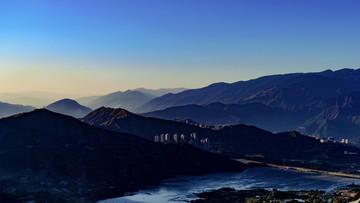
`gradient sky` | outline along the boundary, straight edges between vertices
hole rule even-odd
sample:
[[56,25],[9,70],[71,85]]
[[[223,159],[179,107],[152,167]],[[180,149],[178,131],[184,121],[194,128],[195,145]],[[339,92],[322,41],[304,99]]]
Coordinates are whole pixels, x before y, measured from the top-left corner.
[[84,95],[101,94],[140,87],[152,88],[171,87],[197,88],[221,81],[230,82],[255,78],[263,75],[296,72],[315,72],[327,69],[360,68],[360,1],[342,0],[337,1],[325,0],[216,0],[93,0],[0,0],[0,92],[44,91]]

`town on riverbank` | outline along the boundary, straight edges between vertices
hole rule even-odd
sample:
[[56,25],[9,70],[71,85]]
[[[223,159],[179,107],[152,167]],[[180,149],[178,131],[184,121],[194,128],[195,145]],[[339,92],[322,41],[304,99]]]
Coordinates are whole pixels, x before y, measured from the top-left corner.
[[318,203],[359,203],[360,197],[360,186],[352,184],[342,189],[329,192],[320,190],[298,191],[280,191],[275,188],[271,191],[262,189],[250,190],[236,190],[232,188],[222,188],[217,190],[213,190],[194,194],[201,199],[199,199],[190,201],[193,203],[210,203],[214,202],[231,203],[246,203],[281,202],[295,203],[299,202]]

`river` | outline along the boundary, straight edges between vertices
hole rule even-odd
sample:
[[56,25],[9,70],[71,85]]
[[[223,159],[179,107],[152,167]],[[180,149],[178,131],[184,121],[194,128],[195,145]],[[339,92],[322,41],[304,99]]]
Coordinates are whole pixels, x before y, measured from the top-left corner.
[[331,191],[345,186],[352,183],[358,184],[360,183],[360,179],[347,178],[336,176],[320,174],[300,172],[291,170],[283,170],[272,168],[248,168],[241,173],[219,173],[197,176],[180,176],[162,181],[159,185],[152,188],[142,190],[126,196],[105,200],[99,201],[99,203],[145,203],[180,202],[193,199],[196,199],[194,192],[200,192],[225,187],[229,187],[237,189],[255,189],[260,188],[269,189],[276,188],[280,190],[320,190]]

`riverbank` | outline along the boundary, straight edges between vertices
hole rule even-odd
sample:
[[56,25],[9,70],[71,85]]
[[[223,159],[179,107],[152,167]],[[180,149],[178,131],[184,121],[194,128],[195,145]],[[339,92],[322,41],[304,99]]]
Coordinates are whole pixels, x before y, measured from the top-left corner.
[[200,193],[196,193],[196,196],[201,199],[192,200],[191,203],[217,202],[230,203],[235,203],[239,202],[243,203],[266,202],[293,202],[291,203],[300,202],[333,202],[337,203],[344,202],[352,202],[358,200],[360,197],[360,188],[352,188],[350,187],[347,189],[330,192],[316,190],[304,191],[280,191],[276,189],[270,190],[272,191],[262,189],[250,190],[236,190],[232,188],[222,188],[217,190],[213,190]]
[[311,173],[315,173],[322,174],[331,175],[349,178],[353,178],[360,179],[360,175],[355,174],[351,174],[339,172],[333,172],[321,170],[311,169],[307,168],[290,166],[282,165],[271,164],[262,162],[245,159],[235,159],[243,163],[248,164],[248,166],[253,167],[253,166],[268,167],[276,168],[284,170],[293,170],[303,172]]
[[267,167],[249,167],[241,173],[220,173],[197,176],[181,176],[163,181],[159,185],[140,191],[116,198],[102,201],[100,203],[106,203],[143,202],[152,202],[156,203],[163,202],[188,202],[199,198],[193,194],[196,193],[200,193],[223,188],[233,188],[236,190],[252,190],[263,189],[268,191],[276,188],[281,191],[324,191],[330,193],[336,190],[341,190],[348,185],[355,184],[360,184],[360,180],[358,179],[315,173],[306,173],[294,170],[282,170],[277,168]]

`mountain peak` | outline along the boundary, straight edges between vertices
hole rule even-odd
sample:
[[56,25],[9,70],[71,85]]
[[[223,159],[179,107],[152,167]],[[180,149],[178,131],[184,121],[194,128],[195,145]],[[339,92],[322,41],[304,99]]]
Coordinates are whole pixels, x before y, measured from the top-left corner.
[[47,106],[46,108],[52,111],[63,114],[72,116],[76,118],[81,118],[83,117],[92,111],[93,110],[89,108],[81,105],[77,102],[73,100],[66,98],[53,103]]
[[119,119],[128,118],[126,117],[136,115],[124,109],[120,108],[114,108],[104,107],[100,107],[89,114],[82,119],[85,122],[93,124],[94,123],[100,123],[106,125],[114,120]]
[[75,104],[80,104],[74,100],[68,98],[64,98],[66,99],[63,99],[53,103],[53,104],[60,103]]
[[101,107],[99,108],[92,112],[92,113],[101,114],[105,113],[109,113],[113,115],[117,115],[122,117],[126,117],[131,114],[132,114],[132,113],[122,108],[115,108],[105,107]]
[[57,129],[60,127],[58,126],[53,126],[54,123],[63,123],[65,127],[65,125],[78,123],[78,124],[82,123],[80,121],[70,116],[55,112],[52,111],[44,108],[40,108],[42,109],[36,109],[32,111],[24,113],[21,113],[7,118],[1,119],[3,120],[7,120],[7,122],[13,122],[13,120],[17,120],[17,122],[21,122],[21,125],[26,126],[30,129],[41,126],[41,129],[48,131],[52,130]]

